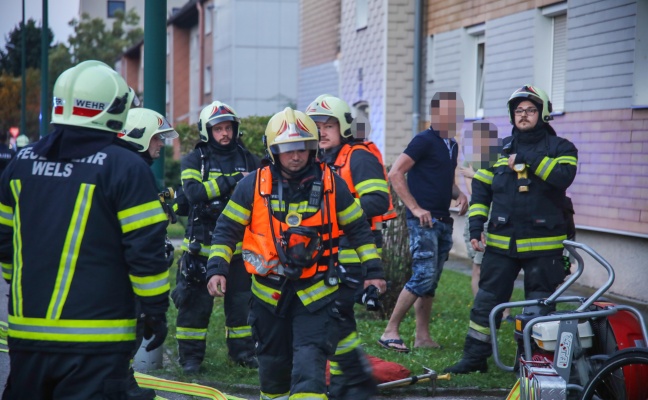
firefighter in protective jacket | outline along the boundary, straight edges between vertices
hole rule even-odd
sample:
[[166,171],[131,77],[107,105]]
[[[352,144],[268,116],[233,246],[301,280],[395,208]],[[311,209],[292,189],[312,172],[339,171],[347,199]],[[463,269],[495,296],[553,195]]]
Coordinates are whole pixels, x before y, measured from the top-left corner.
[[[511,136],[503,140],[502,157],[490,168],[478,170],[474,175],[469,215],[471,246],[477,251],[484,251],[478,290],[470,316],[470,323],[464,346],[463,357],[458,363],[445,369],[446,372],[462,374],[478,371],[485,372],[487,368],[487,359],[492,353],[489,323],[489,314],[496,305],[508,301],[512,293],[514,282],[520,271],[524,270],[525,299],[547,298],[565,278],[566,271],[563,259],[563,240],[567,240],[566,190],[575,179],[577,164],[577,149],[570,141],[559,137],[550,125],[552,106],[546,93],[537,87],[525,85],[513,93],[508,102],[509,121],[514,125]],[[488,233],[483,235],[483,225],[488,220]],[[501,312],[496,319],[498,328],[502,317]],[[480,244],[485,241],[485,249]],[[540,310],[544,314],[550,310]]]
[[[382,243],[382,230],[384,221],[396,216],[391,201],[385,170],[380,152],[373,142],[365,141],[362,137],[354,138],[351,111],[347,103],[336,97],[328,95],[321,95],[308,106],[306,112],[317,124],[320,135],[320,160],[327,164],[345,180],[352,194],[359,202],[371,226],[375,243],[380,254]],[[340,286],[337,303],[342,318],[340,322],[339,342],[335,354],[331,359],[331,371],[330,396],[336,399],[369,399],[376,393],[376,382],[372,379],[371,369],[361,348],[357,332],[354,311],[355,299],[367,299],[372,292],[379,294],[385,291],[386,285],[384,280],[365,280],[361,272],[359,255],[344,235],[340,237],[339,258]],[[377,299],[373,299],[375,308]]]
[[[213,306],[213,299],[206,290],[206,266],[214,228],[234,189],[244,176],[258,167],[259,160],[239,143],[240,121],[233,108],[216,100],[202,110],[198,124],[201,142],[181,161],[181,176],[184,194],[189,204],[189,219],[182,247],[184,252],[179,262],[177,284],[172,293],[172,298],[178,310],[177,323],[177,335],[180,363],[185,373],[197,373],[205,355],[207,330]],[[230,293],[225,297],[226,337],[229,357],[235,362],[246,367],[256,368],[251,330],[247,322],[247,310],[250,297],[251,279],[242,266],[239,244],[231,263],[241,266],[234,269],[235,276],[231,277]]]
[[[0,260],[3,276],[10,284],[8,344],[10,348],[11,371],[3,399],[90,398],[122,398],[125,394],[131,352],[135,344],[136,317],[144,320],[144,337],[155,336],[146,349],[151,350],[161,345],[167,333],[165,312],[168,306],[169,281],[163,245],[167,220],[157,197],[153,174],[145,162],[116,137],[123,126],[135,95],[120,75],[103,63],[96,61],[86,61],[63,72],[54,85],[53,132],[34,145],[23,148],[6,170],[0,183]],[[141,313],[136,315],[135,298],[141,304]]]
[[366,217],[350,193],[344,181],[325,164],[318,163],[315,159],[318,143],[317,127],[310,117],[301,112],[287,108],[271,117],[264,137],[270,162],[240,182],[217,225],[208,266],[209,292],[216,297],[227,292],[231,258],[238,242],[243,239],[242,251],[245,268],[252,276],[252,299],[249,319],[256,345],[262,398],[274,399],[295,396],[301,398],[326,398],[325,371],[327,357],[333,355],[338,341],[338,314],[335,302],[339,286],[336,268],[339,232],[343,230],[367,271],[367,279],[383,279],[381,264]]

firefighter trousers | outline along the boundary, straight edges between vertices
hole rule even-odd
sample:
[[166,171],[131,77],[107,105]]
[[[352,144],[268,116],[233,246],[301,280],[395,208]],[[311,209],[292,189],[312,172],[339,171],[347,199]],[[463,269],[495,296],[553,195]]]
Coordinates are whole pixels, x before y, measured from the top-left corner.
[[314,311],[309,311],[302,303],[293,291],[289,289],[292,285],[286,285],[286,289],[282,293],[282,311],[279,316],[275,310],[256,297],[252,297],[249,321],[252,328],[253,336],[257,344],[256,352],[259,364],[259,374],[261,398],[275,398],[298,394],[305,398],[309,395],[322,399],[326,393],[325,373],[327,358],[334,353],[337,342],[337,329],[339,316],[333,301]]
[[329,398],[334,399],[364,400],[372,398],[377,392],[377,385],[372,376],[372,369],[365,355],[360,346],[360,341],[358,337],[354,310],[356,291],[360,289],[363,282],[359,281],[360,288],[352,287],[344,283],[339,286],[336,304],[340,314],[339,330],[338,331],[339,339],[335,353],[330,359],[330,374]]
[[57,353],[51,353],[39,351],[22,351],[12,349],[10,355],[10,374],[1,400],[39,400],[46,399],[69,400],[83,399],[92,400],[125,400],[128,380],[129,353],[85,354]]

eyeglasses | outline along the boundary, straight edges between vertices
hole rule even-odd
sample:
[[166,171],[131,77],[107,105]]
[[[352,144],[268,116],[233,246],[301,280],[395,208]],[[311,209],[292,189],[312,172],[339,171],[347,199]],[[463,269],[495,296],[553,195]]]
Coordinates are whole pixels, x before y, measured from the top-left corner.
[[523,113],[529,116],[531,116],[535,115],[538,110],[537,108],[529,108],[525,109],[519,108],[514,110],[515,115],[521,116]]

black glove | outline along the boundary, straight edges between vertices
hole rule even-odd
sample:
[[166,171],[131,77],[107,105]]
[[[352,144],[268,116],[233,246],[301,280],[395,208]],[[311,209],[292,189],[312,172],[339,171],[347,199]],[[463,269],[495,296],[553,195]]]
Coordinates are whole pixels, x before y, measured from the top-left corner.
[[142,316],[144,323],[144,330],[143,337],[147,340],[154,336],[154,339],[150,341],[146,347],[146,351],[149,352],[157,348],[163,344],[168,332],[166,316],[165,314],[155,314],[149,315],[143,314]]

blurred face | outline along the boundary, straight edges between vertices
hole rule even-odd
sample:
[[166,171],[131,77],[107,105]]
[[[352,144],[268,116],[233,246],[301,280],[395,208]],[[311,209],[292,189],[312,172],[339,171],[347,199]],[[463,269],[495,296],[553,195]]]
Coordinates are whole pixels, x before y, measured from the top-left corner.
[[335,147],[341,145],[341,136],[339,122],[334,118],[330,118],[325,122],[316,122],[320,134],[319,147],[323,150],[327,150]]
[[466,160],[472,164],[476,169],[483,168],[487,168],[493,165],[497,160],[501,145],[501,141],[498,137],[497,128],[494,124],[486,122],[474,122],[471,130],[466,131],[466,139],[464,142],[464,153]]
[[462,125],[464,120],[464,114],[463,103],[461,100],[441,99],[438,107],[431,107],[431,121],[432,127],[440,132],[440,136],[447,139],[454,138]]
[[157,135],[153,135],[150,141],[148,151],[152,159],[156,159],[160,157],[160,153],[163,148],[165,144],[164,140],[161,138],[159,134],[155,134]]
[[281,153],[277,156],[282,166],[287,170],[293,172],[297,172],[304,168],[308,162],[309,156],[309,150],[297,150]]
[[514,111],[515,122],[515,126],[522,132],[527,132],[533,130],[537,124],[540,112],[534,103],[527,100],[523,100],[517,107]]
[[233,140],[233,121],[225,121],[217,124],[212,127],[212,135],[215,140],[219,145],[226,146]]

